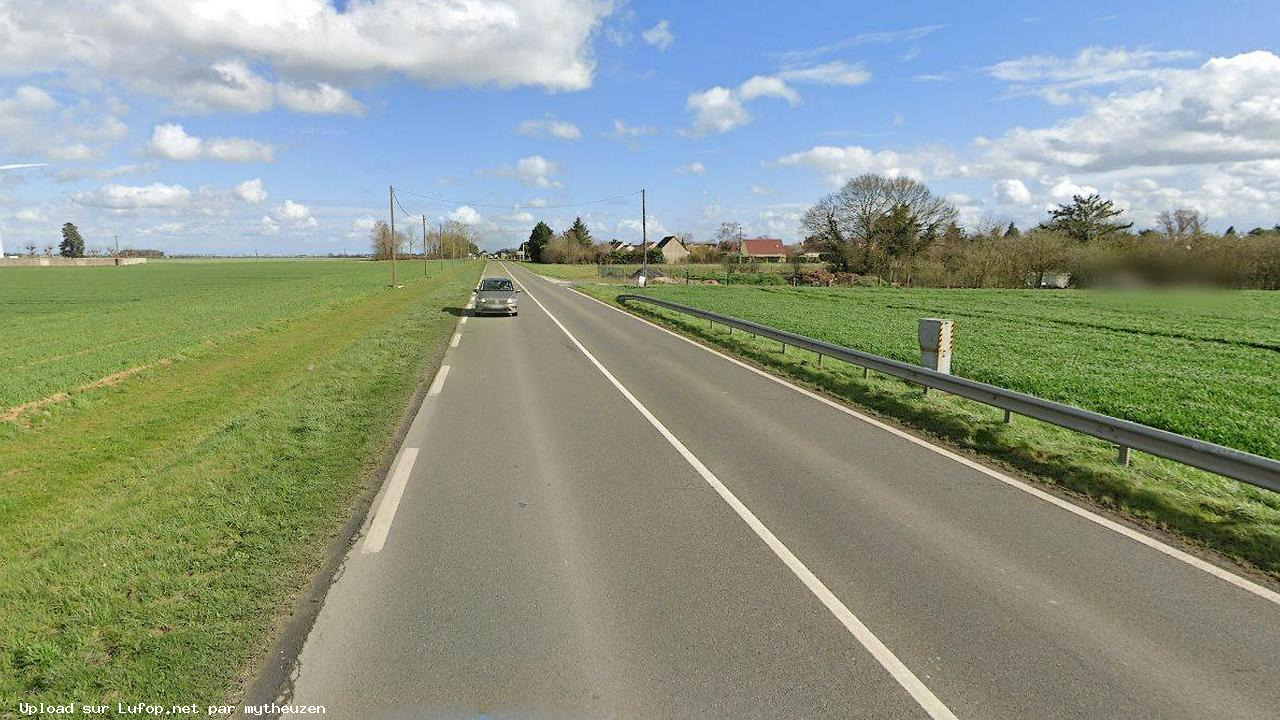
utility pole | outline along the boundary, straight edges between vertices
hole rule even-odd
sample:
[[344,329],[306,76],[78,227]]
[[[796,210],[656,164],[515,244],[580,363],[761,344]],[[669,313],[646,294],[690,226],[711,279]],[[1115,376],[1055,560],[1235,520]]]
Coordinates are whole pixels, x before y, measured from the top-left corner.
[[390,242],[389,242],[391,257],[391,288],[397,287],[396,266],[396,241],[394,211],[394,187],[389,185],[389,202],[390,224]]
[[424,277],[429,275],[428,258],[428,239],[426,218],[424,213],[422,216],[422,223],[424,239]]
[[115,243],[115,257],[119,257],[120,253],[118,237],[118,234],[113,236]]
[[642,188],[642,272],[643,282],[647,287],[648,279],[647,267],[648,263],[647,232],[647,207],[646,190]]

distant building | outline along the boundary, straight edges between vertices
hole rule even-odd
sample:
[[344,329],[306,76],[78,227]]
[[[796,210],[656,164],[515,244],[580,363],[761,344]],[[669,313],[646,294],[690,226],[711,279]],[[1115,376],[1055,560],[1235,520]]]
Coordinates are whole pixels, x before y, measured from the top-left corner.
[[690,253],[680,239],[676,236],[666,236],[653,246],[662,252],[665,262],[669,264],[673,263],[682,262],[688,259]]
[[745,260],[768,262],[784,262],[787,255],[785,246],[779,238],[762,238],[743,239],[739,246],[739,254]]

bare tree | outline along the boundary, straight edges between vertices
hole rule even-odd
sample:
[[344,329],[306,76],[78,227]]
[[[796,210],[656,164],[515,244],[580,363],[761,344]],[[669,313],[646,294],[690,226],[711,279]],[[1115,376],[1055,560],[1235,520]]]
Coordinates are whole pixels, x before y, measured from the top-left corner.
[[408,241],[408,237],[403,231],[396,231],[394,235],[386,222],[379,220],[375,224],[371,231],[370,236],[374,260],[388,260],[392,258],[393,252],[398,255],[402,253]]
[[743,228],[741,224],[737,222],[722,222],[715,234],[713,238],[721,250],[728,250],[739,242],[743,233]]
[[1204,234],[1208,219],[1205,215],[1194,209],[1182,208],[1176,208],[1171,211],[1167,210],[1160,213],[1157,217],[1156,223],[1166,238],[1179,244],[1183,244]]

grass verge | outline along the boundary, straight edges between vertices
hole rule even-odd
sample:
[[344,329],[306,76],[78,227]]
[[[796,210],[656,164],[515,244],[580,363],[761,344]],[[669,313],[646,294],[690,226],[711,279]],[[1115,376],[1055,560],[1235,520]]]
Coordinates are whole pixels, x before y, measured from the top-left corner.
[[[815,354],[793,348],[782,354],[779,344],[738,332],[729,334],[722,325],[712,329],[708,323],[654,307],[632,304],[624,308],[770,371],[905,425],[952,447],[1086,497],[1108,509],[1116,510],[1146,526],[1172,531],[1199,546],[1210,548],[1280,580],[1280,495],[1148,455],[1135,453],[1131,467],[1116,464],[1114,445],[1025,417],[1005,425],[1002,411],[967,399],[935,392],[927,395],[899,380],[874,374],[864,379],[862,368],[826,358],[819,368]],[[580,291],[617,306],[616,296],[629,290],[614,285],[578,285]]]
[[321,563],[329,539],[347,517],[425,372],[437,364],[481,265],[457,265],[432,277],[407,280],[405,286],[326,305],[288,320],[219,338],[183,352],[169,366],[141,372],[122,384],[76,395],[38,415],[30,427],[0,422],[0,606],[0,715],[14,714],[18,702],[196,704],[202,708],[235,699],[243,670],[262,651],[278,622]]

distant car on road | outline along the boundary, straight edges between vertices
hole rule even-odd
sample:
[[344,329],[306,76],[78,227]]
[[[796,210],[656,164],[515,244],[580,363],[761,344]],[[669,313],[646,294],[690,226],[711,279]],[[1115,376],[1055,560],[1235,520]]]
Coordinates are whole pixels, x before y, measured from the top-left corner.
[[482,279],[479,285],[475,290],[475,301],[474,306],[477,314],[503,314],[513,316],[518,314],[517,291],[511,279],[506,277],[490,277]]

